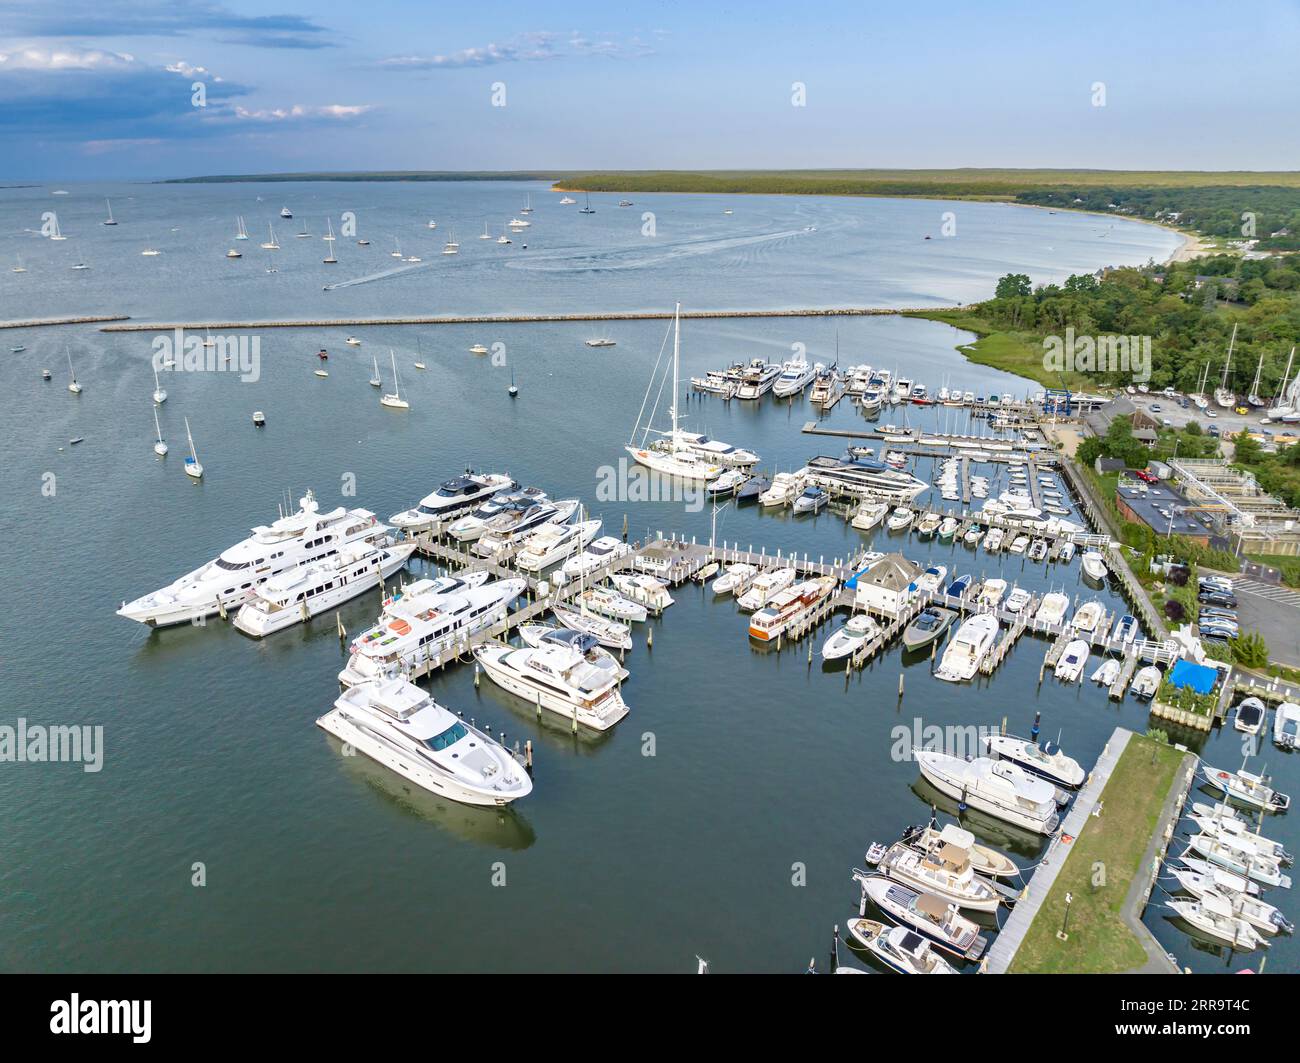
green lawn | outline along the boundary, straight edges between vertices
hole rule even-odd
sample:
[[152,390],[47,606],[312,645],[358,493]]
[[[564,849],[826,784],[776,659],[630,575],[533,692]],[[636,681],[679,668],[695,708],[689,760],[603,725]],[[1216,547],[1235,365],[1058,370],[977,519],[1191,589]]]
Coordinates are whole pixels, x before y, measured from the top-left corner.
[[978,338],[970,343],[957,345],[956,349],[972,362],[989,366],[1033,380],[1048,387],[1068,387],[1083,391],[1089,383],[1095,388],[1095,382],[1079,374],[1050,373],[1044,366],[1044,350],[1041,338],[1031,333],[1001,330],[974,312],[966,310],[928,311],[906,311],[905,316],[937,321],[976,333]]
[[[1140,942],[1120,914],[1131,883],[1140,867],[1164,803],[1184,754],[1168,745],[1135,735],[1131,738],[1103,792],[1101,817],[1090,817],[1081,835],[1072,842],[1066,861],[1011,964],[1011,973],[1121,973],[1141,967],[1147,958]],[[1063,924],[1065,892],[1073,894],[1069,917],[1069,941],[1061,942],[1055,936]]]

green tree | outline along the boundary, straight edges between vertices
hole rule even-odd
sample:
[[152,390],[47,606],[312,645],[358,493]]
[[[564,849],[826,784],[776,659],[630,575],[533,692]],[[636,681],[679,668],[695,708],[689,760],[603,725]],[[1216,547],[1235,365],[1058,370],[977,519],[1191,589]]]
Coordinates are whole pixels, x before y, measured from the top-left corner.
[[1237,663],[1245,667],[1258,669],[1266,667],[1269,662],[1268,649],[1264,639],[1258,632],[1246,632],[1236,639],[1230,641],[1233,656]]

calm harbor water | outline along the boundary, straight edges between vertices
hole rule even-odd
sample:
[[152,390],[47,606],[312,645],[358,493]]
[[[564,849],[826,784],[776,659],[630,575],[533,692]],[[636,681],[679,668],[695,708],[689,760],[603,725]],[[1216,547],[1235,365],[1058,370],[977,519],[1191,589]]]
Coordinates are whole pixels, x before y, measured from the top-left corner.
[[[345,758],[313,721],[331,705],[343,656],[330,617],[254,643],[223,623],[153,632],[114,616],[113,608],[212,557],[310,486],[326,505],[361,505],[387,517],[469,463],[584,500],[609,532],[710,534],[710,514],[669,502],[599,502],[599,469],[619,460],[666,332],[660,321],[610,324],[617,348],[587,349],[597,325],[275,330],[262,335],[259,380],[222,372],[168,373],[160,420],[173,452],[153,457],[149,336],[72,328],[6,331],[0,379],[4,397],[1,529],[9,549],[0,567],[3,720],[104,725],[105,766],[6,764],[0,774],[7,857],[0,865],[0,964],[9,969],[184,970],[691,970],[697,953],[721,970],[799,970],[858,904],[850,873],[868,846],[926,818],[928,801],[913,764],[890,758],[900,727],[1007,724],[1025,734],[1036,710],[1072,756],[1089,766],[1116,724],[1145,730],[1147,711],[1130,699],[1116,706],[1093,684],[1036,683],[1046,642],[1027,636],[993,677],[960,688],[931,679],[929,659],[890,650],[853,678],[807,661],[807,643],[777,653],[752,650],[733,602],[689,585],[628,656],[630,717],[607,737],[572,736],[460,666],[430,684],[440,701],[537,748],[535,794],[505,816],[438,802],[362,758]],[[979,297],[1012,268],[1043,280],[1102,265],[1167,257],[1178,238],[1152,227],[986,204],[654,196],[620,211],[610,196],[585,218],[537,185],[80,186],[6,191],[0,199],[0,253],[30,270],[0,275],[0,318],[121,311],[147,320],[670,308],[939,304]],[[1023,394],[1029,383],[965,362],[953,348],[968,336],[916,319],[690,321],[683,331],[683,376],[760,354],[778,361],[798,342],[817,360],[884,365],[937,387]],[[973,572],[1122,605],[1115,593],[1084,587],[1077,570],[877,532],[865,537],[828,512],[811,519],[730,506],[717,516],[719,539],[838,557],[867,545]],[[682,404],[689,425],[759,451],[769,472],[843,449],[837,440],[800,434],[812,408],[765,398],[759,405],[694,398]],[[323,242],[293,238],[303,217],[314,234],[352,209],[371,248],[340,240],[338,267],[323,266]],[[382,410],[366,382],[374,354],[387,381],[392,347],[411,411]],[[1147,919],[1163,942],[1197,970],[1222,967],[1152,910]],[[324,293],[321,284],[387,271],[394,237],[428,267]],[[532,192],[533,228],[509,247],[475,239],[486,216],[494,236]],[[208,474],[196,485],[180,471],[187,415]],[[1039,846],[976,822],[980,832],[1032,864]],[[1240,759],[1232,732],[1208,739],[1207,759],[1232,768]],[[64,243],[27,235],[46,209],[58,209]],[[374,617],[377,594],[340,611],[350,632]],[[256,247],[282,203],[298,216],[277,225],[280,253]],[[1282,790],[1295,790],[1295,761],[1268,747]],[[475,342],[504,345],[505,366],[467,352]],[[958,238],[939,239],[940,211],[958,211]],[[862,418],[845,402],[824,423],[849,428]],[[1295,969],[1294,945],[1273,948],[1272,969]],[[312,377],[318,347],[330,349],[329,379]],[[244,214],[252,240],[231,244],[235,214]],[[945,413],[910,411],[911,423],[943,426]],[[67,349],[85,392],[66,392]],[[1294,828],[1281,816],[1270,828],[1295,850]],[[641,210],[654,211],[658,236],[641,236]],[[462,254],[437,253],[454,226]],[[106,194],[120,226],[99,226]],[[191,885],[195,862],[205,865],[206,886]]]

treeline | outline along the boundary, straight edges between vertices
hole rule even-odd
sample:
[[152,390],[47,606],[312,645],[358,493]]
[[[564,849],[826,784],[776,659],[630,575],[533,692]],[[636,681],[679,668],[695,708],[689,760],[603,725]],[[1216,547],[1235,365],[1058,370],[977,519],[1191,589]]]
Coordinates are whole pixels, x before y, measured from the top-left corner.
[[[1227,385],[1240,395],[1249,390],[1260,356],[1264,356],[1259,395],[1268,398],[1278,391],[1291,347],[1300,342],[1300,260],[1282,256],[1250,260],[1219,254],[1184,263],[1110,270],[1100,278],[1089,274],[1072,276],[1062,285],[1050,284],[1033,288],[1026,274],[1009,274],[999,280],[994,297],[971,308],[970,313],[1001,329],[1037,336],[1062,335],[1071,326],[1078,336],[1119,335],[1151,336],[1152,373],[1150,387],[1195,391],[1207,363],[1210,368],[1207,390],[1219,385],[1234,323],[1239,326]],[[1124,386],[1133,382],[1131,372],[1097,372],[1098,385]],[[1291,374],[1300,369],[1300,355]]]
[[1166,221],[1209,235],[1237,239],[1257,239],[1260,250],[1292,250],[1300,248],[1300,189],[1273,185],[1184,187],[1164,186],[1142,187],[1067,186],[1024,190],[1017,195],[1017,201],[1042,206],[1124,214],[1145,219]]

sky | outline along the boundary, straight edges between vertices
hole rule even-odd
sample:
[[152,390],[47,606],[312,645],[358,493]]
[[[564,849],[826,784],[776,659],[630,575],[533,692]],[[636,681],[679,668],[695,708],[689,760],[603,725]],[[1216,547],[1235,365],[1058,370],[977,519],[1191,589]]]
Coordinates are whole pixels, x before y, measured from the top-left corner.
[[499,170],[944,167],[1040,167],[1118,169],[1299,169],[1300,0],[1096,2],[1066,5],[1023,2],[755,2],[447,3],[395,0],[0,0],[0,181],[148,179],[209,174],[334,170]]

